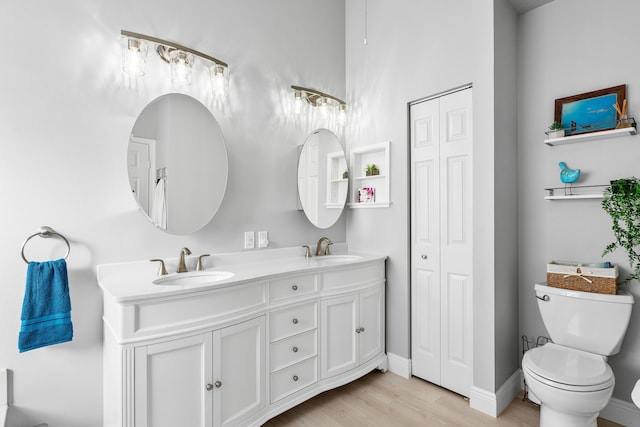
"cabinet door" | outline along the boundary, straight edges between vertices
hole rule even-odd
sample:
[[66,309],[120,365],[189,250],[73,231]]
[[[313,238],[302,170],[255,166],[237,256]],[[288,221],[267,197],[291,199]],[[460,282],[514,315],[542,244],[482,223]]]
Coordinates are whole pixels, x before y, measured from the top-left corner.
[[355,330],[358,334],[359,348],[359,363],[361,364],[371,359],[384,350],[384,297],[383,288],[380,286],[373,290],[361,293],[359,299],[359,323]]
[[207,390],[207,380],[212,377],[211,364],[212,337],[209,333],[194,336],[136,348],[134,352],[135,356],[134,383],[134,407],[135,427],[212,426],[212,399],[211,392]]
[[321,302],[321,348],[322,353],[321,366],[322,378],[327,378],[347,371],[357,366],[358,362],[356,333],[358,317],[357,312],[358,295],[352,295],[339,298],[328,299]]
[[[220,426],[236,425],[242,420],[257,412],[265,406],[265,389],[266,385],[264,381],[266,361],[265,352],[265,318],[261,317],[219,330],[213,332],[214,362],[214,391],[215,425]],[[187,425],[183,422],[175,425]]]

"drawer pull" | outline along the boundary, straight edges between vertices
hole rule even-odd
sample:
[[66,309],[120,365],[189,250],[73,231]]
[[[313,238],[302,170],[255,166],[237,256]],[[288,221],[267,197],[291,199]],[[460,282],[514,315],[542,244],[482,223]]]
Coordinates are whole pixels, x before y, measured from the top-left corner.
[[218,380],[218,381],[215,382],[215,386],[216,388],[220,388],[222,386],[222,382]]
[[298,324],[298,319],[296,318],[295,317],[292,321],[293,324]]
[[295,285],[291,285],[293,286],[291,287],[293,291],[297,291],[298,290],[298,286],[294,284]]
[[298,381],[298,379],[299,379],[297,375],[294,375],[292,379],[294,380],[292,381]]
[[295,345],[292,349],[293,352],[296,353],[299,351],[298,347],[296,346]]

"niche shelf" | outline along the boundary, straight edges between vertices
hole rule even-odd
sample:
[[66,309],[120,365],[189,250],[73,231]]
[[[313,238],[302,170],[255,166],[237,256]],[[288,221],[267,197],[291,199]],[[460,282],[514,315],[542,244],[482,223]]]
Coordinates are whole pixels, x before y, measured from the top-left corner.
[[347,171],[346,159],[343,151],[327,154],[327,191],[325,207],[331,209],[343,209],[348,189],[348,178],[343,178],[343,174]]
[[[352,208],[380,208],[389,207],[391,203],[389,194],[390,182],[390,170],[389,166],[390,148],[390,140],[379,144],[371,145],[355,148],[351,150],[350,159],[350,171],[351,193],[349,206]],[[368,164],[375,164],[379,171],[379,175],[366,175],[366,169]],[[366,197],[361,197],[360,189],[373,189],[373,196],[368,198]]]
[[[544,140],[545,144],[552,146],[567,145],[565,144],[580,142],[584,142],[597,139],[604,139],[629,135],[635,135],[637,132],[635,118],[630,118],[624,119],[617,121],[620,123],[624,122],[628,126],[609,130],[598,131],[573,135],[557,138],[549,138]],[[553,132],[546,132],[548,137]]]

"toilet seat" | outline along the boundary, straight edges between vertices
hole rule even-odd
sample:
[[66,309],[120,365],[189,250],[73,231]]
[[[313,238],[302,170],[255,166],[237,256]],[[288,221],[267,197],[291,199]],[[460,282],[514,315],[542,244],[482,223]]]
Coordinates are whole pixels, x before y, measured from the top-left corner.
[[612,387],[615,383],[613,371],[602,356],[566,347],[552,343],[548,343],[544,346],[535,348],[526,352],[522,364],[523,368],[534,379],[549,386],[569,391],[585,392],[602,390]]

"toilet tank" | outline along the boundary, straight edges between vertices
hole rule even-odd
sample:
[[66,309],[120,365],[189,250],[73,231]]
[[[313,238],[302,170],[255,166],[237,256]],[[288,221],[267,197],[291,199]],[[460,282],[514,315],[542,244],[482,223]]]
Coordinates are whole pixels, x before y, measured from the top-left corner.
[[536,284],[535,291],[541,315],[549,336],[554,343],[568,347],[606,356],[618,354],[630,319],[634,298],[629,292],[621,290],[615,295],[576,291]]

